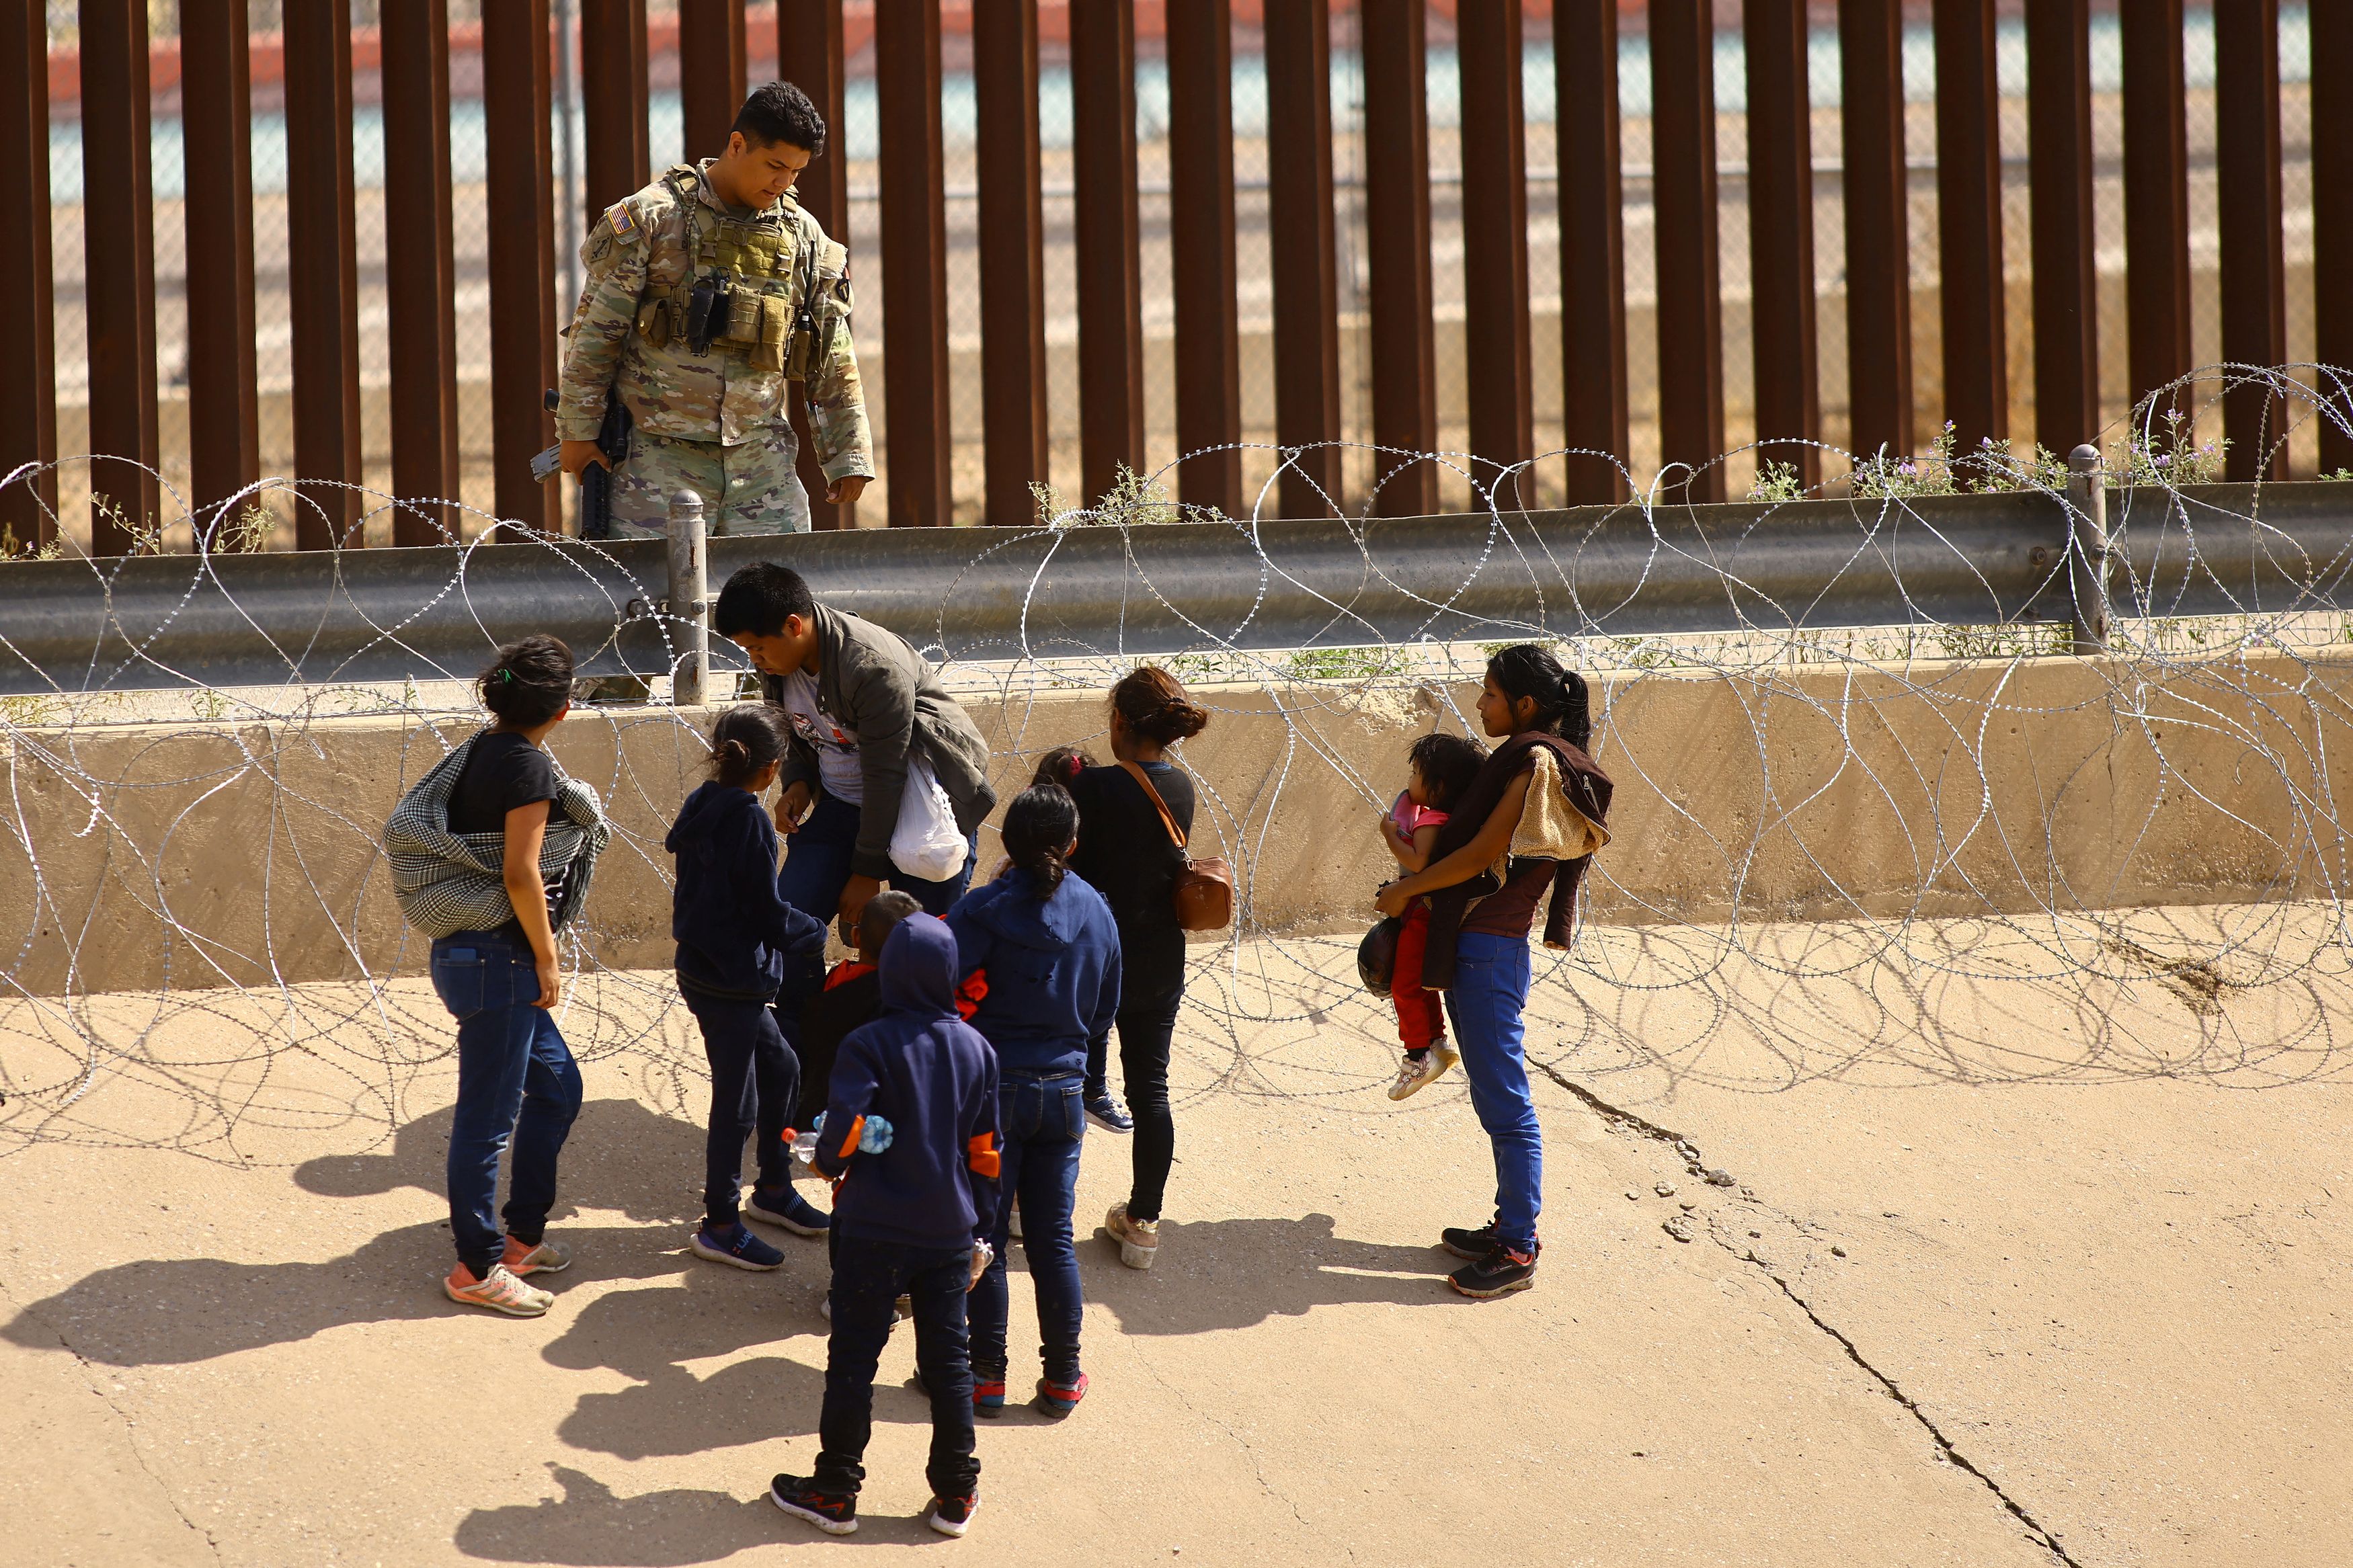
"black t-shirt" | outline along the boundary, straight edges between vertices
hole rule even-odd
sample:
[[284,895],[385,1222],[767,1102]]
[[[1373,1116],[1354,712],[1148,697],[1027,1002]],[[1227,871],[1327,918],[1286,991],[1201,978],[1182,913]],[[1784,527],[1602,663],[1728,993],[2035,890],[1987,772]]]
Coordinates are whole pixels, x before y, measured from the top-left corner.
[[[1187,853],[1176,848],[1151,800],[1124,767],[1110,765],[1082,770],[1070,786],[1080,813],[1079,846],[1071,868],[1103,896],[1113,912],[1123,946],[1123,1001],[1140,1003],[1172,992],[1182,984],[1185,936],[1176,919],[1172,892]],[[1170,763],[1141,764],[1179,828],[1191,837],[1196,798],[1189,777]]]
[[[480,735],[454,786],[448,813],[450,831],[462,834],[502,833],[510,810],[555,798],[559,781],[552,758],[519,733],[494,731]],[[560,873],[547,879],[546,892],[551,922],[561,898],[565,876]]]

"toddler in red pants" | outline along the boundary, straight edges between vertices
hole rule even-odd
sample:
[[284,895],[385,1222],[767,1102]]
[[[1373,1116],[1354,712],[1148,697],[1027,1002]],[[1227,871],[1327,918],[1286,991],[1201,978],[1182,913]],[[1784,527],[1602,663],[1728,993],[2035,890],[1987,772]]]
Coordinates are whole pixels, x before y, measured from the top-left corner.
[[[1404,873],[1425,869],[1440,827],[1448,820],[1448,806],[1462,794],[1487,757],[1483,746],[1463,736],[1434,732],[1417,741],[1409,752],[1409,784],[1378,823],[1382,840]],[[1442,997],[1421,984],[1422,963],[1430,917],[1428,900],[1417,900],[1407,909],[1397,946],[1391,993],[1405,1055],[1388,1092],[1391,1100],[1402,1100],[1438,1078],[1460,1059],[1447,1045]]]

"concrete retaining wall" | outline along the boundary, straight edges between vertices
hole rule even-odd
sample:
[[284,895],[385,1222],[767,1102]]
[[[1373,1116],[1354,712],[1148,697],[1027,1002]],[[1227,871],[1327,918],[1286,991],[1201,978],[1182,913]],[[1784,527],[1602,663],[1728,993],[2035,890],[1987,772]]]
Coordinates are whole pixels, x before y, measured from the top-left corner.
[[[1819,666],[1739,676],[1648,674],[1608,681],[1600,758],[1618,782],[1615,837],[1594,879],[1591,918],[1615,923],[1947,916],[2326,897],[2345,882],[2335,800],[2353,781],[2347,689],[2353,666],[2269,658],[2179,669],[2075,659],[1915,667],[1906,674]],[[392,803],[470,724],[396,717],[214,726],[162,725],[10,731],[8,833],[0,838],[0,974],[31,994],[294,982],[418,970],[425,948],[398,921],[375,838]],[[1370,825],[1402,782],[1404,746],[1473,691],[1311,686],[1206,692],[1219,717],[1187,752],[1203,790],[1196,847],[1236,860],[1252,933],[1307,933],[1358,928],[1388,864]],[[594,884],[587,941],[607,965],[657,968],[669,963],[666,826],[698,775],[699,743],[664,711],[582,711],[551,742],[567,770],[599,789],[621,830]],[[1074,691],[973,704],[997,749],[999,793],[1009,795],[1051,745],[1103,742],[1101,696]]]

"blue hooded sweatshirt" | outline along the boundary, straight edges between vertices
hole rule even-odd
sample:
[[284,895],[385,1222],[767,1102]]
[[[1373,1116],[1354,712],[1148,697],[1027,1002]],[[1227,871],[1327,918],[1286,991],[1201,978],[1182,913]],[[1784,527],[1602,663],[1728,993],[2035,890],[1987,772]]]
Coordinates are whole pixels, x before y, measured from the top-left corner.
[[785,902],[777,892],[777,837],[768,814],[748,790],[712,782],[702,785],[686,800],[664,844],[676,858],[672,931],[677,942],[676,966],[681,986],[725,999],[766,1002],[790,981],[796,994],[816,989],[827,932],[821,921]]
[[[843,1178],[834,1205],[834,1228],[842,1236],[928,1248],[967,1249],[995,1226],[998,1197],[997,1070],[989,1044],[955,1012],[957,943],[944,924],[934,917],[917,913],[905,919],[885,942],[879,963],[883,1013],[845,1037],[837,1058],[815,1163],[824,1174]],[[869,1115],[886,1119],[893,1132],[890,1145],[879,1154],[859,1150]]]
[[1083,1072],[1089,1044],[1107,1036],[1118,1010],[1122,965],[1120,942],[1113,914],[1101,894],[1075,874],[1066,874],[1050,900],[1039,901],[1032,874],[1017,868],[961,899],[945,919],[958,940],[960,974],[984,972],[987,990],[970,1021],[996,1049],[1000,1073],[1048,1077]]

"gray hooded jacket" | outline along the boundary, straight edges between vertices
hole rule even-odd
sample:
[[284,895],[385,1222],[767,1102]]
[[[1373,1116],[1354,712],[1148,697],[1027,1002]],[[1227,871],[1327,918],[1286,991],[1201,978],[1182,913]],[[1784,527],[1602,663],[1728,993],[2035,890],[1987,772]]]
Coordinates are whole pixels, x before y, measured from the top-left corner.
[[[997,797],[987,783],[989,746],[970,717],[939,682],[928,662],[902,638],[881,627],[819,603],[814,611],[820,668],[817,677],[819,705],[856,736],[863,783],[861,819],[851,866],[852,873],[886,880],[898,875],[888,853],[912,757],[927,762],[954,805],[958,829],[969,837],[995,807]],[[821,787],[817,753],[795,732],[780,772],[779,784],[805,783],[813,792]],[[782,679],[770,675],[764,683],[768,701],[782,704]]]

